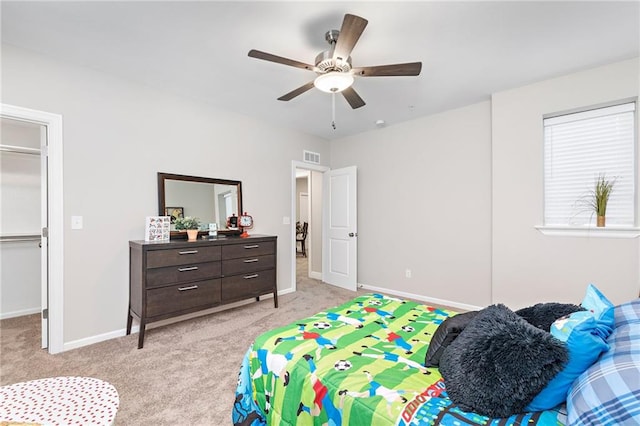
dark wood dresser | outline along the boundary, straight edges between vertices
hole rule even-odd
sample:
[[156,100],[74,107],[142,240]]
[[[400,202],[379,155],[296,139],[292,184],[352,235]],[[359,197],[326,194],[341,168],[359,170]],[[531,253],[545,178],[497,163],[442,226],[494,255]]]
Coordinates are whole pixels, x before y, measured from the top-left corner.
[[200,239],[196,241],[174,240],[163,242],[129,241],[130,273],[129,307],[126,334],[130,335],[133,317],[140,319],[138,348],[143,348],[145,327],[149,323],[238,301],[273,293],[274,305],[277,309],[277,281],[276,276],[277,236],[253,235],[247,238],[231,237],[212,239]]

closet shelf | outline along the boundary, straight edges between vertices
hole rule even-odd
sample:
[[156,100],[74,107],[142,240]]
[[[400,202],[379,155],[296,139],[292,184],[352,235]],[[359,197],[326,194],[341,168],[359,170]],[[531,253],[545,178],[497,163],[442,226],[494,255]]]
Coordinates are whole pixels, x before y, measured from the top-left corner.
[[41,150],[40,149],[32,148],[17,146],[10,145],[0,144],[0,151],[7,152],[23,154],[39,155],[41,154]]
[[21,234],[19,235],[6,235],[0,236],[0,243],[5,242],[17,242],[36,241],[40,241],[42,237],[38,234]]

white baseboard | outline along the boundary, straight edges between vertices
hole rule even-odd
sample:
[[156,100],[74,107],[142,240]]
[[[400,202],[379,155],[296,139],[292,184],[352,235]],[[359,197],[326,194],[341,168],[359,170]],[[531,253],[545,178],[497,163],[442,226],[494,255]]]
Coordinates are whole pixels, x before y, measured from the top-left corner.
[[[152,323],[147,325],[147,330],[156,327],[193,318],[200,316],[207,315],[255,302],[252,300],[245,300],[224,305],[197,312]],[[111,339],[121,337],[126,335],[126,328],[118,330],[69,342],[64,343],[63,351],[74,349]],[[131,329],[131,334],[137,334],[140,329],[138,321],[134,318],[134,323]],[[283,290],[278,290],[278,296],[294,292],[294,290],[290,288]],[[260,296],[261,300],[271,298],[273,298],[273,293]],[[35,311],[40,312],[39,309]]]
[[23,316],[35,314],[41,312],[41,308],[39,307],[35,307],[37,308],[32,308],[15,311],[4,313],[0,313],[0,320],[5,319]]
[[[66,351],[97,343],[115,338],[120,337],[125,335],[125,329],[124,329],[114,331],[73,341],[64,343],[63,346],[63,351]],[[132,328],[137,328],[136,332],[140,329],[137,326]]]
[[[290,287],[290,288],[283,290],[279,290],[278,292],[278,296],[284,295],[287,294],[292,293],[294,292],[293,288]],[[268,296],[272,297],[271,295]]]
[[313,279],[322,280],[322,274],[323,273],[319,272],[312,271],[311,273],[310,271],[309,277]]
[[363,284],[358,284],[358,288],[369,290],[381,293],[386,293],[391,295],[403,297],[435,304],[460,309],[467,311],[475,311],[483,309],[483,307],[452,301],[436,298],[405,292]]

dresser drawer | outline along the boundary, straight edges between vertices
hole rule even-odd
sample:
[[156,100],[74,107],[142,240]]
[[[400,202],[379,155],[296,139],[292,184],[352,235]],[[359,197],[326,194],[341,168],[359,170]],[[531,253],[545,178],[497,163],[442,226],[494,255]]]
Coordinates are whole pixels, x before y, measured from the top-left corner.
[[222,302],[244,299],[261,295],[268,293],[274,292],[274,288],[276,284],[276,273],[275,269],[226,277],[222,279]]
[[209,262],[207,263],[187,264],[160,268],[148,269],[146,276],[146,288],[155,287],[167,284],[193,281],[213,278],[217,278],[221,276],[221,262]]
[[221,279],[214,279],[212,280],[200,281],[179,285],[158,288],[147,290],[147,310],[146,315],[152,317],[195,308],[202,306],[220,304]]
[[276,255],[265,255],[263,256],[254,256],[245,258],[226,260],[222,261],[222,274],[225,276],[233,275],[275,268],[276,262]]
[[221,247],[200,247],[186,248],[177,249],[155,250],[147,252],[147,268],[153,268],[169,266],[217,261],[221,259]]
[[270,241],[268,242],[252,242],[248,241],[244,244],[236,244],[224,246],[222,248],[222,258],[223,260],[256,256],[271,254],[275,254],[275,242]]

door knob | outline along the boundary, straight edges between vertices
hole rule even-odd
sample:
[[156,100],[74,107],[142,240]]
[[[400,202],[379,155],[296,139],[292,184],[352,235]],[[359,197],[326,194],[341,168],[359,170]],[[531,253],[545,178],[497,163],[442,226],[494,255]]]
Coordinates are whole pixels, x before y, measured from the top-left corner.
[[350,237],[356,237],[357,235],[357,233],[354,233],[352,232],[347,235]]

